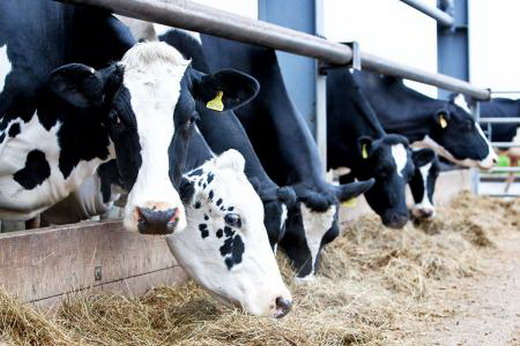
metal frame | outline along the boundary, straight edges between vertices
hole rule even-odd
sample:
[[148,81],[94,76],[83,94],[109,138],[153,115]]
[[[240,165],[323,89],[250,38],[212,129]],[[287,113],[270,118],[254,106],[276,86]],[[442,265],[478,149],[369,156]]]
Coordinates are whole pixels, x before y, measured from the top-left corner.
[[[226,38],[265,46],[280,50],[323,60],[329,63],[343,65],[349,64],[352,59],[352,50],[346,45],[331,42],[322,38],[261,21],[255,20],[185,0],[171,0],[167,3],[145,0],[60,0],[64,2],[96,6],[108,9],[115,13],[122,15],[184,29],[196,31]],[[363,68],[428,84],[456,92],[460,92],[479,100],[487,100],[490,96],[490,90],[475,87],[465,81],[441,74],[433,73],[418,69],[361,51],[361,60]]]
[[436,20],[438,24],[447,27],[451,27],[455,22],[454,18],[440,9],[428,6],[419,0],[400,0],[404,3],[429,16]]

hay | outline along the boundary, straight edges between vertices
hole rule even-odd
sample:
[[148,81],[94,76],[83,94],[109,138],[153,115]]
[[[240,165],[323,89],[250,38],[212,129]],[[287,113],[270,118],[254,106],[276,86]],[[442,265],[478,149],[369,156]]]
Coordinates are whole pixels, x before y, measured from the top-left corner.
[[[401,344],[400,336],[406,333],[406,323],[413,323],[434,316],[448,316],[454,313],[449,304],[443,303],[441,286],[447,279],[475,275],[478,271],[479,251],[493,248],[494,238],[502,231],[515,229],[520,211],[520,203],[487,198],[475,198],[469,194],[462,194],[432,222],[406,226],[403,230],[392,230],[382,227],[377,217],[367,215],[352,223],[343,225],[343,234],[325,250],[320,266],[320,275],[315,281],[303,285],[289,284],[295,300],[293,311],[283,320],[253,317],[222,305],[192,282],[176,287],[158,287],[139,298],[127,298],[116,295],[85,293],[70,296],[51,318],[5,295],[0,293],[0,341],[17,344],[148,345],[300,345]],[[286,258],[281,253],[278,257],[283,274],[289,283],[294,274]]]

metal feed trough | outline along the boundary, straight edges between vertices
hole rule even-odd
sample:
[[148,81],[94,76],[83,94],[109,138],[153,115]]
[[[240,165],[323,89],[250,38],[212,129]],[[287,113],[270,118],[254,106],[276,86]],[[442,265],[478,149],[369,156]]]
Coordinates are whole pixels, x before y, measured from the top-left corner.
[[[116,288],[127,293],[141,293],[155,284],[183,281],[185,275],[170,254],[162,237],[157,238],[125,232],[119,222],[100,222],[96,223],[84,223],[68,226],[0,234],[0,284],[26,301],[51,303],[68,292],[89,287]],[[109,9],[116,14],[250,43],[317,59],[332,65],[351,65],[354,56],[359,57],[362,68],[424,83],[467,95],[476,100],[486,100],[490,98],[490,90],[475,87],[463,80],[444,75],[425,71],[361,51],[355,51],[347,45],[331,42],[322,38],[262,21],[247,18],[185,0],[172,0],[165,2],[139,0],[62,0],[68,3],[97,6]],[[326,152],[326,118],[325,89],[321,88],[316,98],[317,108],[315,116],[317,128],[316,135],[322,158]],[[405,1],[438,20],[440,26],[451,25],[451,17],[414,1]],[[321,0],[314,0],[314,6],[322,5]],[[317,20],[322,20],[320,10]]]

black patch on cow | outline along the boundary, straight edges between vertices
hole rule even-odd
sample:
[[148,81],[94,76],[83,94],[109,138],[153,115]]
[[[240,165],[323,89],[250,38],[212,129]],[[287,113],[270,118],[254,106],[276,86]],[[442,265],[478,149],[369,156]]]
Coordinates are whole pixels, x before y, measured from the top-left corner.
[[45,155],[42,151],[38,150],[34,150],[29,152],[27,156],[24,168],[16,172],[13,177],[15,181],[19,183],[23,187],[28,190],[34,189],[37,186],[43,183],[43,181],[49,177],[51,172],[49,164],[46,159]]
[[219,198],[216,203],[217,206],[220,206],[222,203],[223,202],[221,198]]
[[229,206],[227,210],[229,211],[233,211],[234,209],[234,208],[232,205],[230,208]]
[[200,179],[198,182],[198,186],[201,187],[202,186],[202,182]]
[[116,160],[111,160],[99,166],[97,175],[99,175],[101,182],[100,188],[104,204],[109,202],[112,192],[112,185],[115,184],[121,186],[121,182],[120,181],[117,167]]
[[233,266],[242,262],[242,257],[245,250],[245,247],[240,235],[235,235],[237,236],[227,238],[224,243],[220,248],[220,252],[222,256],[225,256],[225,262],[229,271]]
[[211,189],[208,195],[208,199],[211,201],[213,199],[214,195],[213,189],[212,191]]
[[207,183],[209,184],[213,181],[214,177],[214,174],[210,172],[209,172],[207,176]]
[[196,201],[194,205],[194,208],[197,209],[201,208],[201,203],[200,201]]
[[[9,137],[13,138],[17,136],[21,131],[20,124],[18,123],[14,123],[9,129],[8,133]],[[1,143],[1,139],[0,141]]]
[[199,231],[201,232],[201,236],[203,239],[209,236],[209,232],[207,224],[199,224]]
[[195,176],[201,176],[203,173],[203,169],[199,168],[200,169],[197,169],[188,174],[188,176],[192,177]]
[[205,182],[202,187],[204,190],[207,186],[207,185]]
[[227,226],[224,227],[224,232],[226,236],[226,237],[230,237],[235,234],[234,233],[234,232],[231,227]]
[[209,216],[205,214],[204,215],[204,220],[207,220],[205,221],[209,220]]
[[218,229],[216,233],[216,235],[218,238],[222,238],[223,234],[223,230],[222,229]]
[[4,140],[6,136],[5,133],[2,133],[0,136],[0,142],[1,144]]

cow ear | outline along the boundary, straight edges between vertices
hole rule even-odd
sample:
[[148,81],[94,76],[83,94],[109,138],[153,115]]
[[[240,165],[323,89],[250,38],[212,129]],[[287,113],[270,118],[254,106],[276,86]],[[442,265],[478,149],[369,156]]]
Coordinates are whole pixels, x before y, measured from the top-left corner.
[[215,160],[215,164],[217,168],[223,169],[228,168],[233,170],[236,172],[244,172],[245,168],[245,160],[242,154],[238,151],[234,149],[228,149],[228,150],[219,155]]
[[373,140],[371,137],[367,136],[363,136],[358,139],[358,149],[360,156],[364,159],[368,159],[371,153],[372,146]]
[[279,201],[285,204],[289,207],[291,207],[296,201],[296,195],[294,191],[291,187],[285,186],[277,189],[276,194]]
[[372,178],[368,180],[356,182],[342,185],[338,186],[336,195],[340,202],[344,202],[356,197],[364,193],[374,185],[375,180]]
[[102,105],[103,97],[103,81],[100,74],[94,69],[88,66],[81,64],[73,63],[58,68],[51,72],[49,79],[49,83],[51,88],[56,94],[69,103],[77,107],[83,108]]
[[433,161],[435,158],[435,153],[432,149],[426,148],[422,149],[412,151],[412,159],[414,164],[418,169],[418,167],[422,167]]
[[434,120],[438,126],[439,126],[443,129],[447,128],[451,117],[449,112],[445,110],[441,110],[437,112],[434,117]]
[[193,96],[204,104],[209,109],[216,111],[232,110],[246,103],[256,96],[260,88],[259,84],[253,77],[235,70],[227,69],[211,74],[198,76],[193,81]]

